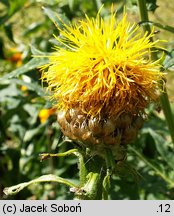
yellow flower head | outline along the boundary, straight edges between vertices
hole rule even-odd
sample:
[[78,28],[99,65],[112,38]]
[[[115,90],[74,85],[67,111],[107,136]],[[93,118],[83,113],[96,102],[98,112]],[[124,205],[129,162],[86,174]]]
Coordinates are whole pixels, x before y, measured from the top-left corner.
[[53,97],[58,103],[59,109],[68,110],[78,107],[83,112],[92,117],[97,116],[106,116],[108,117],[117,115],[123,112],[128,112],[134,114],[145,111],[143,110],[151,101],[155,101],[158,96],[158,82],[162,77],[162,72],[160,72],[158,62],[153,62],[150,58],[149,50],[155,46],[158,41],[151,42],[150,38],[154,36],[153,32],[149,35],[142,33],[139,26],[135,24],[131,25],[126,19],[125,13],[121,21],[117,21],[116,14],[112,12],[109,18],[106,20],[101,17],[99,12],[95,18],[89,18],[87,15],[85,20],[81,20],[70,26],[63,24],[64,29],[59,29],[61,37],[56,38],[62,46],[56,48],[57,52],[49,58],[50,62],[47,71],[43,73],[42,79],[48,82],[48,89],[53,92]]

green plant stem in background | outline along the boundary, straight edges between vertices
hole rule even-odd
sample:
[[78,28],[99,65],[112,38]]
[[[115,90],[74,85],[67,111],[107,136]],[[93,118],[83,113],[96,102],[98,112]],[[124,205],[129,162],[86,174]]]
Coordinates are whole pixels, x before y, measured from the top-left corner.
[[[163,93],[162,91],[160,98],[162,108],[167,122],[171,137],[173,143],[174,145],[174,120],[170,104],[168,96],[166,87],[164,85],[163,89]],[[140,13],[141,21],[143,22],[147,22],[147,23],[143,25],[144,31],[150,33],[151,31],[151,30],[150,26],[148,22],[149,22],[148,13],[146,5],[146,0],[138,0],[139,9]],[[156,60],[158,59],[157,54],[157,52],[153,52],[153,49],[152,52],[152,57],[155,61]],[[151,38],[151,41],[153,41],[153,38]],[[161,85],[161,84],[162,83],[158,84]]]
[[[143,25],[144,31],[150,33],[151,31],[150,25],[148,24],[149,18],[148,19],[148,14],[146,6],[146,0],[138,0],[138,2],[140,13],[141,21],[143,22],[147,22],[147,23]],[[151,41],[153,40],[151,37]]]

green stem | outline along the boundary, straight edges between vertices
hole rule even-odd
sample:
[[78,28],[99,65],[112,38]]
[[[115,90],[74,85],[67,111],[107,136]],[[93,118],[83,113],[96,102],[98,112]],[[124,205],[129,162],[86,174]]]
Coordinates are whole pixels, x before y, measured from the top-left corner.
[[90,160],[89,155],[83,154],[82,153],[79,159],[79,164],[80,184],[80,192],[82,193],[76,193],[75,199],[86,200],[95,200],[108,199],[108,194],[110,183],[110,173],[107,168],[105,159],[102,159],[104,158],[97,156],[93,156]]
[[81,153],[79,156],[79,169],[80,183],[80,187],[83,187],[86,182],[87,178],[88,171],[86,167],[86,162],[84,157]]
[[79,153],[77,149],[73,149],[66,151],[67,152],[53,154],[51,153],[42,153],[38,156],[40,156],[40,159],[41,161],[47,159],[51,157],[63,157],[68,156],[72,154],[77,155],[75,156],[79,156]]
[[112,172],[115,168],[115,160],[111,149],[107,148],[105,150],[105,158],[107,170],[110,170]]
[[[81,166],[85,171],[86,176],[86,180],[82,187],[85,192],[82,197],[82,199],[99,200],[103,199],[102,198],[102,184],[105,174],[106,174],[105,163],[104,159],[98,156],[93,156],[91,160],[89,160],[89,156],[83,155],[84,158],[83,161],[84,162],[83,167]],[[82,174],[85,172],[81,170],[80,174],[81,173]],[[81,177],[80,178],[81,180]]]
[[[166,87],[164,87],[163,92],[160,97],[161,105],[165,116],[170,133],[173,144],[174,144],[174,120],[170,104],[168,97],[167,91]],[[146,22],[147,22],[144,26],[143,24],[144,31],[149,33],[150,35],[151,30],[150,26],[148,22],[149,22],[148,13],[146,5],[146,0],[138,0],[139,9],[140,13],[141,21]],[[156,60],[158,59],[157,54],[157,52],[153,52],[153,49],[152,52],[152,57],[155,61]],[[153,38],[151,38],[151,41],[153,41]],[[159,84],[160,86],[162,85],[160,84]]]
[[173,143],[174,145],[174,119],[173,114],[171,110],[169,99],[167,93],[167,89],[165,88],[163,93],[161,94],[160,99],[163,111],[167,122],[170,133]]
[[[141,21],[143,22],[147,22],[149,21],[148,14],[146,6],[146,0],[138,0],[138,2],[140,13]],[[150,33],[151,31],[150,25],[147,23],[143,25],[144,30],[146,33],[146,31]],[[152,41],[152,38],[151,39]]]

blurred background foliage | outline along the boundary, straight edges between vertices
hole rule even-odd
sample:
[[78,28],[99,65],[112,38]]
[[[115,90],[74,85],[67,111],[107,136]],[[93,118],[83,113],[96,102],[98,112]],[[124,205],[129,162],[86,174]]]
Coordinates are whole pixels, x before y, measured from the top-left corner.
[[[119,16],[123,11],[125,4],[127,8],[128,17],[131,22],[139,22],[139,13],[136,0],[94,0],[94,1],[82,0],[0,0],[0,117],[0,199],[72,199],[73,196],[67,187],[53,183],[36,184],[31,186],[14,196],[6,197],[3,193],[3,189],[12,185],[31,180],[44,174],[53,174],[78,181],[78,169],[77,160],[74,156],[69,156],[65,158],[51,158],[42,162],[40,161],[39,154],[45,152],[49,152],[53,153],[62,152],[72,148],[73,143],[69,140],[65,140],[56,121],[56,113],[48,99],[40,80],[40,72],[38,67],[48,62],[48,58],[43,57],[53,50],[53,46],[57,44],[57,42],[52,34],[59,35],[56,25],[61,25],[58,16],[66,23],[73,22],[84,17],[86,12],[89,16],[94,16],[103,3],[104,5],[103,16],[108,16],[112,2],[113,2]],[[164,116],[159,103],[159,107],[153,106],[147,110],[148,118],[134,143],[132,143],[128,149],[127,165],[120,163],[120,169],[117,170],[118,174],[113,177],[111,193],[111,199],[174,199],[174,147],[171,141],[170,137]],[[171,105],[173,110],[174,91],[173,87],[174,81],[173,71],[174,59],[174,34],[174,6],[172,1],[168,0],[164,1],[160,0],[148,0],[147,4],[151,21],[154,26],[157,33],[156,37],[167,41],[163,45],[166,49],[165,53],[164,68],[166,69],[168,78],[167,87],[169,93]],[[39,55],[39,58],[32,58],[33,55]]]

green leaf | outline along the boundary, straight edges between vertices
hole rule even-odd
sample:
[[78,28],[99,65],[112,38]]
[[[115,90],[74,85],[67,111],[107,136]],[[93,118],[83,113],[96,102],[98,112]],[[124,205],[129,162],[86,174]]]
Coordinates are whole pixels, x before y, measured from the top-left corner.
[[[3,103],[1,102],[6,102],[6,100],[10,100],[12,97],[14,100],[14,97],[17,103],[17,97],[19,97],[21,93],[21,92],[13,82],[11,84],[8,79],[6,85],[4,81],[4,85],[5,86],[1,85],[0,96],[0,102]],[[7,108],[8,106],[8,105],[11,103],[7,104]],[[3,82],[2,83],[3,85]]]
[[163,65],[165,69],[167,69],[173,66],[174,64],[174,50],[169,51],[166,55],[164,62],[163,60]]
[[108,194],[110,187],[110,182],[111,176],[110,175],[106,175],[104,178],[103,183],[103,192],[102,190],[103,194],[102,195],[104,200],[108,200]]
[[100,186],[100,177],[99,173],[90,172],[87,176],[87,180],[85,186],[84,184],[83,188],[86,193],[86,197],[88,197],[88,199],[96,199],[97,193]]
[[52,9],[43,7],[44,12],[52,21],[54,23],[58,26],[60,26],[60,23],[62,25],[57,13],[54,11]]
[[36,22],[32,23],[32,24],[28,26],[28,28],[24,31],[23,36],[28,36],[30,34],[34,33],[40,29],[43,25],[43,23],[39,22]]
[[26,0],[14,0],[16,1],[12,0],[6,1],[6,4],[5,1],[6,0],[3,0],[3,2],[8,8],[7,13],[0,17],[0,25],[3,24],[7,21],[17,12],[23,7],[26,2]]
[[40,177],[35,179],[28,182],[21,183],[17,185],[11,187],[7,187],[2,191],[7,195],[14,195],[16,194],[25,188],[31,185],[32,184],[46,182],[55,182],[59,183],[64,184],[70,187],[76,188],[77,186],[73,183],[66,179],[50,174],[48,175],[44,175]]
[[160,167],[156,167],[158,166],[151,160],[147,160],[141,152],[136,149],[132,146],[129,146],[129,149],[143,161],[148,167],[154,171],[155,171],[155,174],[161,177],[165,182],[169,184],[170,187],[174,187],[174,183],[172,179],[171,179],[167,176],[166,175],[161,169]]
[[43,131],[41,130],[44,130],[44,124],[40,124],[39,126],[33,129],[29,130],[27,130],[23,139],[24,142],[27,142],[33,139],[34,136]]
[[161,156],[162,156],[163,160],[165,160],[170,167],[170,168],[174,169],[174,156],[173,158],[174,152],[173,152],[170,150],[169,149],[168,143],[160,134],[153,130],[149,128],[149,132],[153,138],[156,145],[156,147]]
[[168,69],[172,67],[173,65],[174,67],[174,58],[169,58],[171,59],[166,59],[163,64],[165,69]]
[[28,89],[37,93],[37,95],[41,96],[45,96],[45,92],[44,92],[42,87],[35,82],[34,83],[32,82],[33,83],[26,82],[22,80],[13,78],[11,81],[12,82],[17,84],[20,85],[26,86],[27,88]]
[[27,63],[21,67],[16,69],[8,74],[4,75],[0,80],[7,79],[17,77],[20,75],[25,73],[31,70],[36,69],[36,68],[48,63],[48,61],[49,63],[48,58],[44,57],[37,57],[39,58],[34,58],[32,59]]
[[60,28],[64,27],[63,26],[63,23],[68,24],[69,20],[68,19],[65,15],[61,14],[57,14],[56,12],[49,8],[43,7],[44,13],[51,19],[54,24]]
[[38,49],[32,45],[29,47],[31,47],[31,51],[34,56],[43,56],[43,57],[51,55],[52,54],[48,52],[44,52]]

